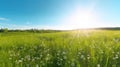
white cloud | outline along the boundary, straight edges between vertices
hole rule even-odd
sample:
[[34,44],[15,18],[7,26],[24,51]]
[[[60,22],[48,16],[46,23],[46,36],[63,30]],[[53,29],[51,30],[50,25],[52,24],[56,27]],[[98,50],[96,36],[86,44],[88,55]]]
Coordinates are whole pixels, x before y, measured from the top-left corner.
[[9,20],[6,18],[0,17],[0,20]]

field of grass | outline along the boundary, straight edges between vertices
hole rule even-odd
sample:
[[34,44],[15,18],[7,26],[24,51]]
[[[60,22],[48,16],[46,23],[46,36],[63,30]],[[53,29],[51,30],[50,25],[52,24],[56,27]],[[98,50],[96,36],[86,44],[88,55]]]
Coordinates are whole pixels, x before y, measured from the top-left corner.
[[10,32],[0,33],[0,67],[120,67],[120,31],[101,30],[86,30],[82,31],[69,31],[65,32],[47,33],[37,33],[19,32]]

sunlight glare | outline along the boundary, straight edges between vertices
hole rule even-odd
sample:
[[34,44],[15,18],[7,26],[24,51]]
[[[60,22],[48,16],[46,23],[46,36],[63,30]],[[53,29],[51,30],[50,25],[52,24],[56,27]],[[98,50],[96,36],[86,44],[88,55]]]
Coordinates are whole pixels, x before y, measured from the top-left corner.
[[97,15],[92,11],[88,9],[81,9],[78,7],[77,9],[72,11],[67,17],[65,17],[63,21],[66,26],[67,24],[69,28],[74,28],[72,29],[79,28],[94,28],[96,25],[98,20],[97,19]]

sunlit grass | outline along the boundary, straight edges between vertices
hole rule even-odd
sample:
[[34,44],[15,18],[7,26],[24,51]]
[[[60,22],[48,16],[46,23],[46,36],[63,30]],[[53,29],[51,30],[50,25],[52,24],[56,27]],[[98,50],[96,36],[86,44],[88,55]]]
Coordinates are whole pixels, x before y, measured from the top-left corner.
[[59,32],[57,33],[18,33],[0,33],[0,67],[119,67],[120,65],[120,31],[116,31],[100,30],[80,30],[78,31]]

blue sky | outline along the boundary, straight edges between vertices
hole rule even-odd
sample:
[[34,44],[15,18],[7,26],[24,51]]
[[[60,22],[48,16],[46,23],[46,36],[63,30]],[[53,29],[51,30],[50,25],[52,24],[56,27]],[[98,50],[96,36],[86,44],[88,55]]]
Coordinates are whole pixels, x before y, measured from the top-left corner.
[[100,27],[113,27],[120,26],[120,1],[118,0],[0,0],[0,28],[18,29],[28,29],[32,28],[47,29],[70,29],[83,28]]

